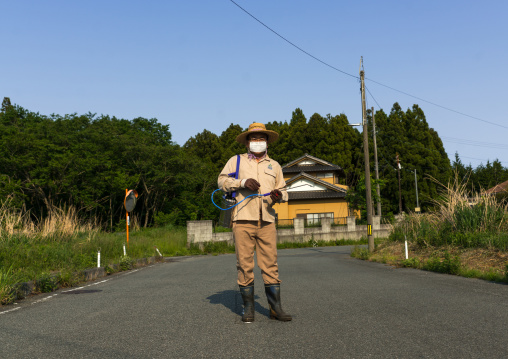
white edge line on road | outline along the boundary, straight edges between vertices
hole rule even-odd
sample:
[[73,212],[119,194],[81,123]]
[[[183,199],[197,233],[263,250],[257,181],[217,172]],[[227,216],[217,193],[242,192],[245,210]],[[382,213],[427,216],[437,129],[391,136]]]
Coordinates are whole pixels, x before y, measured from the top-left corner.
[[140,270],[141,269],[135,269],[137,270],[133,270],[128,272],[122,275],[126,275],[131,274]]
[[96,285],[109,281],[109,279],[105,279],[107,280],[104,280],[94,283],[84,286],[70,289],[68,290],[62,291],[62,293],[70,292],[73,291],[81,289],[92,286]]
[[36,301],[32,303],[31,304],[31,305],[39,303],[50,299],[58,295],[59,294],[56,294],[49,296]]
[[16,307],[18,308],[12,308],[14,309],[7,310],[0,312],[0,315],[5,314],[9,312],[11,312],[21,309],[21,307]]
[[[107,282],[110,279],[106,279],[101,281],[84,286],[71,289],[63,291],[61,292],[64,293],[82,289],[86,287],[88,287],[96,285]],[[39,303],[50,299],[58,295],[59,294],[55,294],[50,296],[49,296],[36,301],[31,303],[31,305]],[[0,312],[0,315],[15,311],[20,309],[23,307],[19,307],[15,308],[3,311]],[[133,270],[126,273],[124,275],[130,274],[138,271],[143,268]]]

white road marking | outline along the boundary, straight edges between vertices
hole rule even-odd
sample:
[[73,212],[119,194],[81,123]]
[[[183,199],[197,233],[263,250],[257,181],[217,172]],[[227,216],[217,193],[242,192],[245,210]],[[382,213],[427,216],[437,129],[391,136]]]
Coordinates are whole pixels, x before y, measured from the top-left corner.
[[[88,287],[100,284],[109,281],[109,279],[107,279],[101,281],[84,286],[71,289],[67,290],[61,292],[64,293],[82,289]],[[53,294],[53,295],[46,297],[36,301],[32,302],[31,305],[43,302],[52,298],[58,295],[59,294]],[[3,311],[0,312],[0,315],[15,311],[20,309],[23,307],[17,307],[15,308]],[[127,275],[140,270],[144,268],[142,268],[138,269],[129,271],[122,275]]]
[[94,283],[84,286],[70,289],[68,290],[62,291],[62,293],[64,293],[79,290],[88,287],[100,284],[109,281],[109,279],[105,279],[107,280],[104,280]]
[[5,314],[9,312],[11,312],[21,309],[21,307],[16,307],[18,308],[12,308],[14,309],[7,310],[0,312],[0,315]]
[[36,301],[32,303],[31,304],[31,305],[45,301],[50,299],[58,295],[59,294],[56,294],[49,296]]
[[137,270],[133,270],[128,272],[122,275],[126,275],[131,274],[140,270],[141,269],[135,269]]

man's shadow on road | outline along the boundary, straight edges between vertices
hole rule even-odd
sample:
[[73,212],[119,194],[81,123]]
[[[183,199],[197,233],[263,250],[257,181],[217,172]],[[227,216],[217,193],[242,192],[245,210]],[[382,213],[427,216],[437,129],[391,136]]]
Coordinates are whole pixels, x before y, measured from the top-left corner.
[[[210,304],[221,304],[232,311],[234,314],[242,315],[243,309],[243,301],[240,292],[235,290],[225,290],[216,293],[205,298],[210,301]],[[262,298],[255,294],[255,311],[262,315],[269,316],[269,310],[257,302],[260,300],[266,299],[264,297]]]

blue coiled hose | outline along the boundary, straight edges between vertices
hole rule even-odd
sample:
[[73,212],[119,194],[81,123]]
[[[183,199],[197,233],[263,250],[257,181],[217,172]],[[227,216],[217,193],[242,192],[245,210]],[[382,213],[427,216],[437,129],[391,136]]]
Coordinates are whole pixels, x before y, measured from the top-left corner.
[[251,197],[264,197],[270,195],[270,193],[260,194],[253,194],[245,197],[243,200],[228,208],[222,208],[217,205],[214,201],[213,197],[216,192],[219,191],[220,191],[220,189],[216,189],[212,194],[211,197],[212,203],[218,208],[223,211],[231,209],[238,205],[247,199]]

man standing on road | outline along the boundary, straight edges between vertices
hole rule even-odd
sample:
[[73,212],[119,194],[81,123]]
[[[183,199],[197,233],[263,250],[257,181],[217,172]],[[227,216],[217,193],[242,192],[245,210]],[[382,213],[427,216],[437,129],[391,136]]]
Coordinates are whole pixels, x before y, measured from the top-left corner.
[[237,137],[235,140],[247,146],[248,153],[239,156],[240,163],[237,179],[228,176],[236,172],[238,156],[231,157],[218,177],[218,185],[221,190],[227,192],[236,191],[236,197],[239,202],[246,197],[255,193],[262,194],[270,192],[270,196],[260,197],[252,197],[233,208],[232,218],[237,260],[238,283],[244,304],[244,311],[241,321],[248,322],[254,321],[254,252],[256,248],[257,263],[262,272],[265,290],[270,309],[270,318],[288,322],[293,318],[282,310],[280,296],[280,283],[278,271],[276,242],[277,236],[275,225],[275,212],[272,207],[275,202],[287,202],[288,195],[286,191],[281,191],[286,185],[283,176],[281,166],[267,155],[267,144],[274,142],[279,138],[278,133],[266,129],[264,124],[258,123],[252,123],[248,130]]

